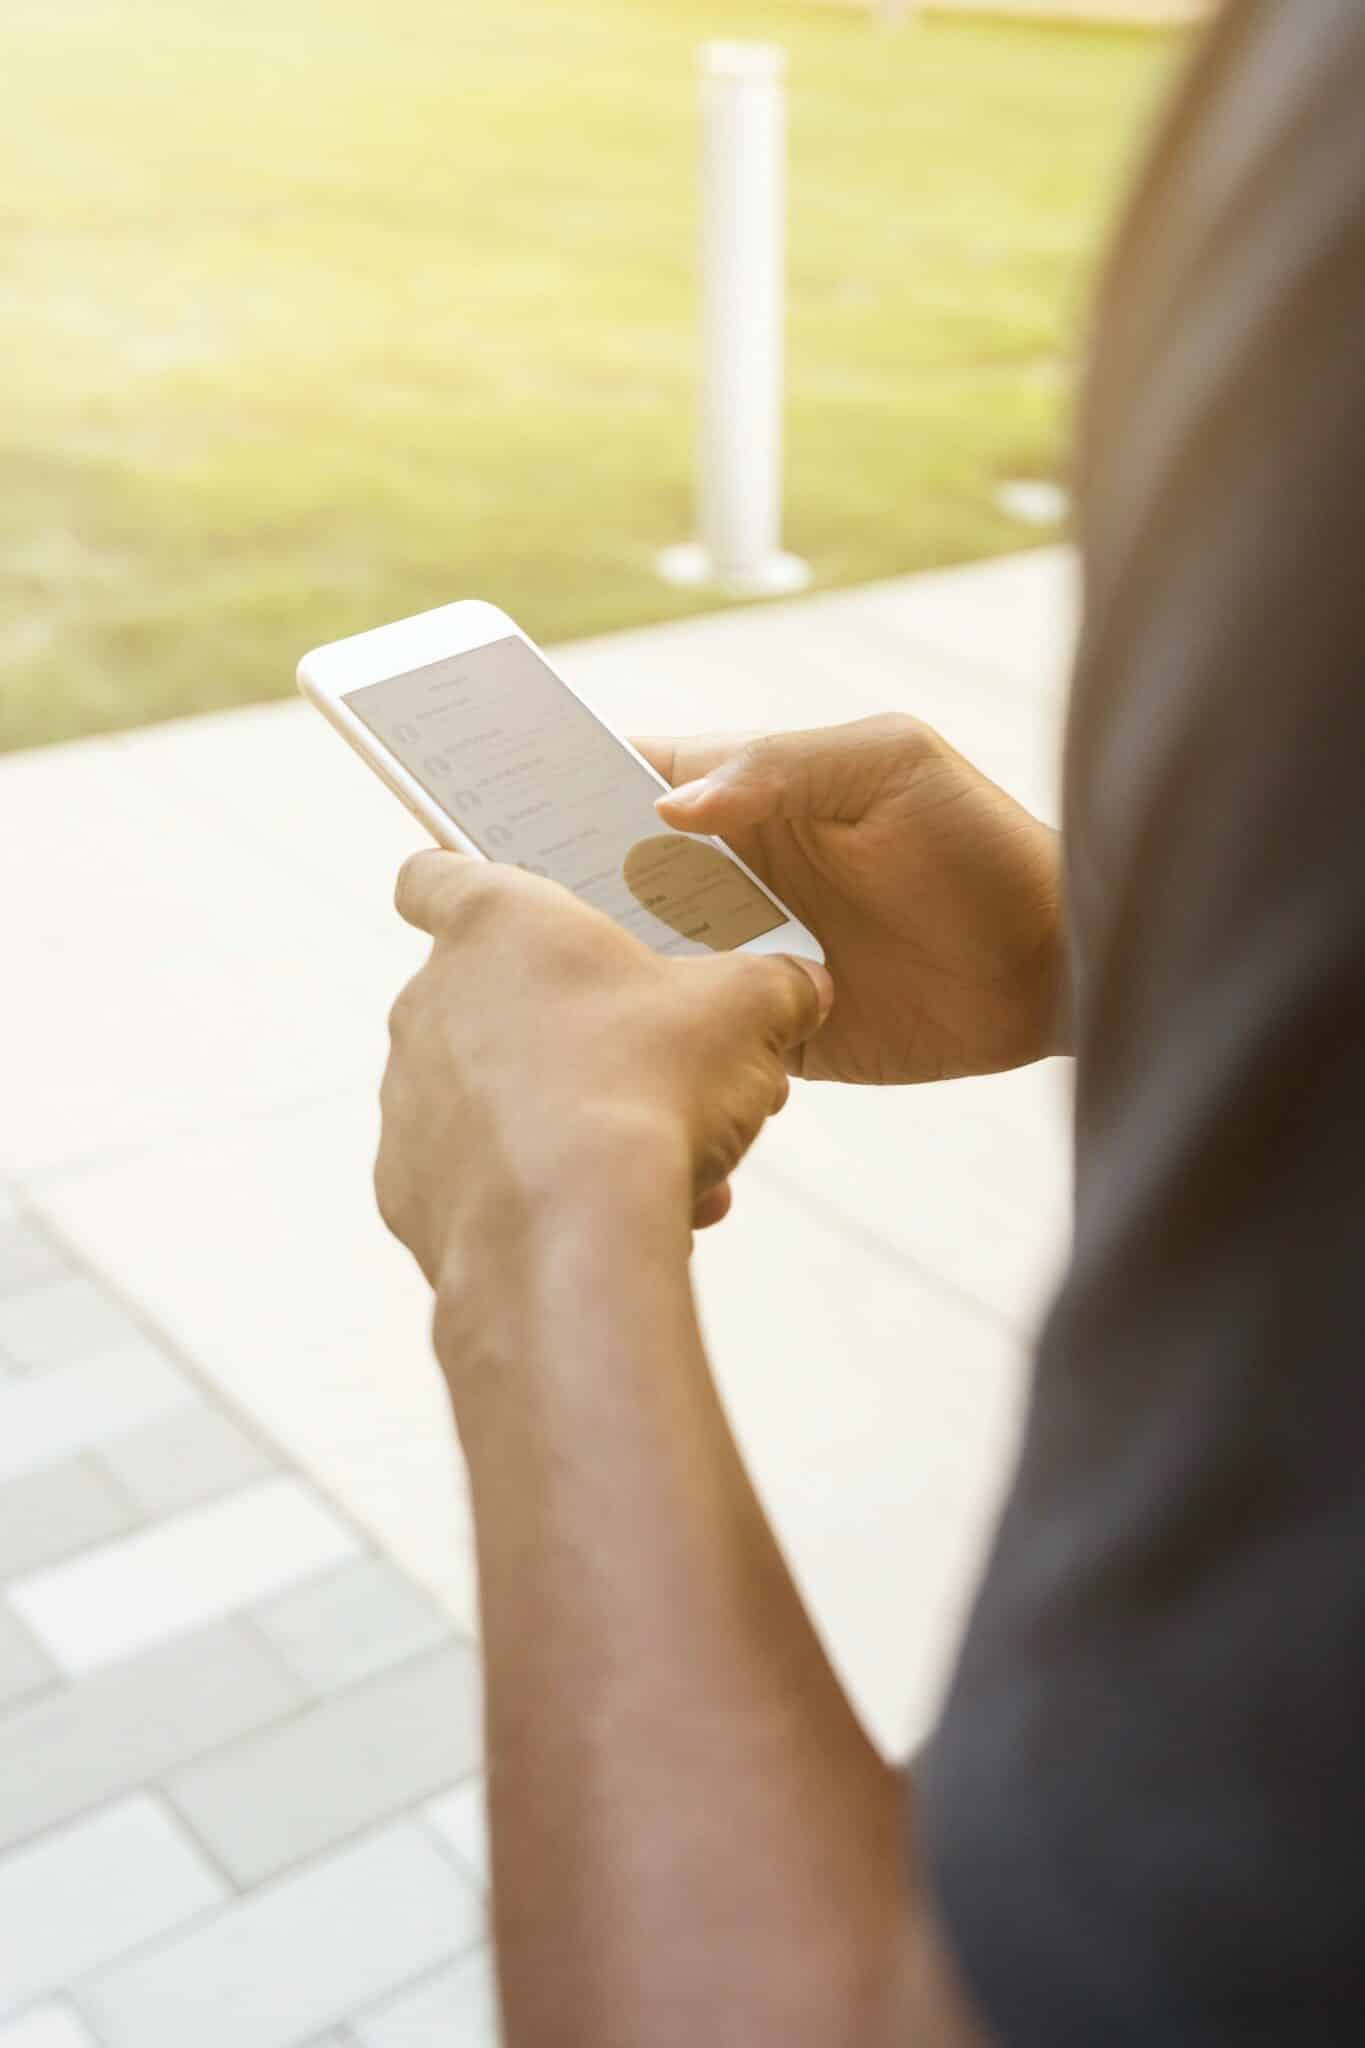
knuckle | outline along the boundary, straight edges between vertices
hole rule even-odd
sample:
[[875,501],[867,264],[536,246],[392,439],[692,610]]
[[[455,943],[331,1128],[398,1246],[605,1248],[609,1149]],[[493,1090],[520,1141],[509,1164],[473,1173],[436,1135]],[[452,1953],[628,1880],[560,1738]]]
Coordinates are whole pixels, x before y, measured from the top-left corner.
[[388,1031],[391,1044],[396,1046],[405,1041],[409,1035],[419,999],[414,981],[409,981],[399,992],[392,1002],[388,1014]]
[[409,857],[400,870],[395,892],[396,907],[405,920],[439,938],[462,930],[494,882],[496,870],[486,861],[428,848]]
[[780,735],[760,735],[746,741],[739,751],[738,762],[739,773],[747,780],[766,783],[776,782],[781,774],[784,757],[784,750]]
[[401,1236],[402,1201],[399,1182],[387,1152],[382,1146],[373,1167],[372,1182],[377,1208],[382,1221],[392,1234]]
[[718,1036],[731,1036],[737,1023],[751,1031],[756,1020],[764,1011],[769,983],[766,969],[771,964],[756,956],[735,951],[702,964],[705,973],[696,976],[695,991],[701,1003],[701,1013]]
[[814,989],[804,971],[788,958],[780,957],[766,963],[765,992],[768,998],[768,1010],[772,1032],[781,1035],[800,1022],[814,1003]]
[[394,888],[395,905],[401,912],[406,902],[410,899],[414,888],[414,866],[419,856],[413,854],[406,857],[399,866],[395,879]]
[[500,909],[505,908],[509,890],[507,873],[487,863],[470,861],[465,869],[452,879],[438,906],[432,927],[437,942],[462,943],[481,934]]
[[490,864],[471,862],[467,871],[459,877],[458,886],[451,889],[441,908],[439,928],[444,935],[461,936],[485,921],[492,906],[502,892],[499,877]]
[[931,728],[911,713],[898,710],[872,715],[857,723],[869,737],[912,755],[917,755],[927,750],[936,737]]
[[417,921],[427,890],[427,879],[429,871],[430,849],[424,849],[407,857],[400,866],[395,880],[394,903],[400,915],[411,921]]
[[729,1177],[744,1156],[751,1137],[740,1116],[731,1113],[721,1113],[701,1149],[696,1165],[696,1177],[699,1186],[710,1187]]
[[773,1051],[780,1056],[791,1043],[814,1028],[819,1014],[819,998],[812,979],[794,961],[782,961],[785,973],[780,995],[774,1006],[773,1030],[769,1040]]
[[463,1297],[457,1289],[438,1285],[433,1298],[431,1318],[431,1343],[436,1356],[444,1361],[459,1360],[468,1347],[471,1335],[467,1311],[463,1303]]

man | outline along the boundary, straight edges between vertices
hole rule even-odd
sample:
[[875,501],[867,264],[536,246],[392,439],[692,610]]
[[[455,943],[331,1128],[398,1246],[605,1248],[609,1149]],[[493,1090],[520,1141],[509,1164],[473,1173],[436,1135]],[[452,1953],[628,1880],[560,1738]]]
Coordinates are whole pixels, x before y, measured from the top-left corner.
[[[830,976],[778,958],[666,962],[543,881],[430,852],[403,870],[398,907],[436,943],[396,1009],[377,1182],[382,1208],[435,1287],[435,1341],[469,1463],[482,1580],[497,1941],[513,2048],[934,2044],[1314,2044],[1365,2039],[1365,798],[1365,10],[1347,0],[1245,0],[1220,16],[1161,135],[1103,291],[1078,464],[1086,606],[1068,743],[1064,874],[1053,838],[931,733],[902,718],[733,746],[659,743],[667,821],[723,833],[824,941]],[[724,1214],[727,1179],[791,1075],[887,1084],[999,1069],[1059,1049],[1063,1013],[1077,1059],[1077,1210],[1073,1260],[1040,1342],[1022,1457],[941,1724],[911,1784],[868,1747],[822,1656],[754,1501],[714,1396],[687,1281],[691,1227]]]

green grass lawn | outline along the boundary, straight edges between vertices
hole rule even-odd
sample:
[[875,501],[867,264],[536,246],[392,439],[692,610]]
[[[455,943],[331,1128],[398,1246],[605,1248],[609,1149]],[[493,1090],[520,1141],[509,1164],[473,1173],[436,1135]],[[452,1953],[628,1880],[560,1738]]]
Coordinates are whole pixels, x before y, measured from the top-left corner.
[[1033,539],[993,506],[1002,475],[1054,473],[1061,455],[1083,293],[1122,174],[1180,46],[1166,38],[934,19],[887,35],[861,15],[788,0],[6,0],[0,16],[0,213],[7,396],[0,436],[0,748],[286,692],[305,645],[464,594],[495,598],[545,640],[680,614],[691,602],[654,579],[653,553],[692,527],[694,45],[709,34],[780,38],[790,52],[792,150],[787,535],[827,586],[997,552]]

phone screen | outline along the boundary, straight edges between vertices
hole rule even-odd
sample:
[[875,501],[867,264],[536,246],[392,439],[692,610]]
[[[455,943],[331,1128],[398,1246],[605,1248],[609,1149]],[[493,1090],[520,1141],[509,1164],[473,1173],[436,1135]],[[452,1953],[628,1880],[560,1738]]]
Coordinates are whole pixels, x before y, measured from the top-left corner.
[[715,843],[668,831],[654,810],[659,784],[522,639],[512,636],[346,693],[344,700],[477,847],[488,856],[552,878],[662,952],[680,955],[732,949],[786,922],[772,902]]

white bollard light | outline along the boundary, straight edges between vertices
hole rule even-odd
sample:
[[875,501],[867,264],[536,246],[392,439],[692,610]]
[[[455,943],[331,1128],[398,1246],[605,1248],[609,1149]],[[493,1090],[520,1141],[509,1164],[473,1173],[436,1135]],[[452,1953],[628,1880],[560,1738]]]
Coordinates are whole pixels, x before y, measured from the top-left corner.
[[711,42],[701,48],[701,370],[697,542],[665,549],[658,559],[661,576],[678,587],[712,587],[728,596],[767,595],[800,589],[810,580],[808,565],[781,550],[783,336],[785,302],[785,51],[769,43]]

